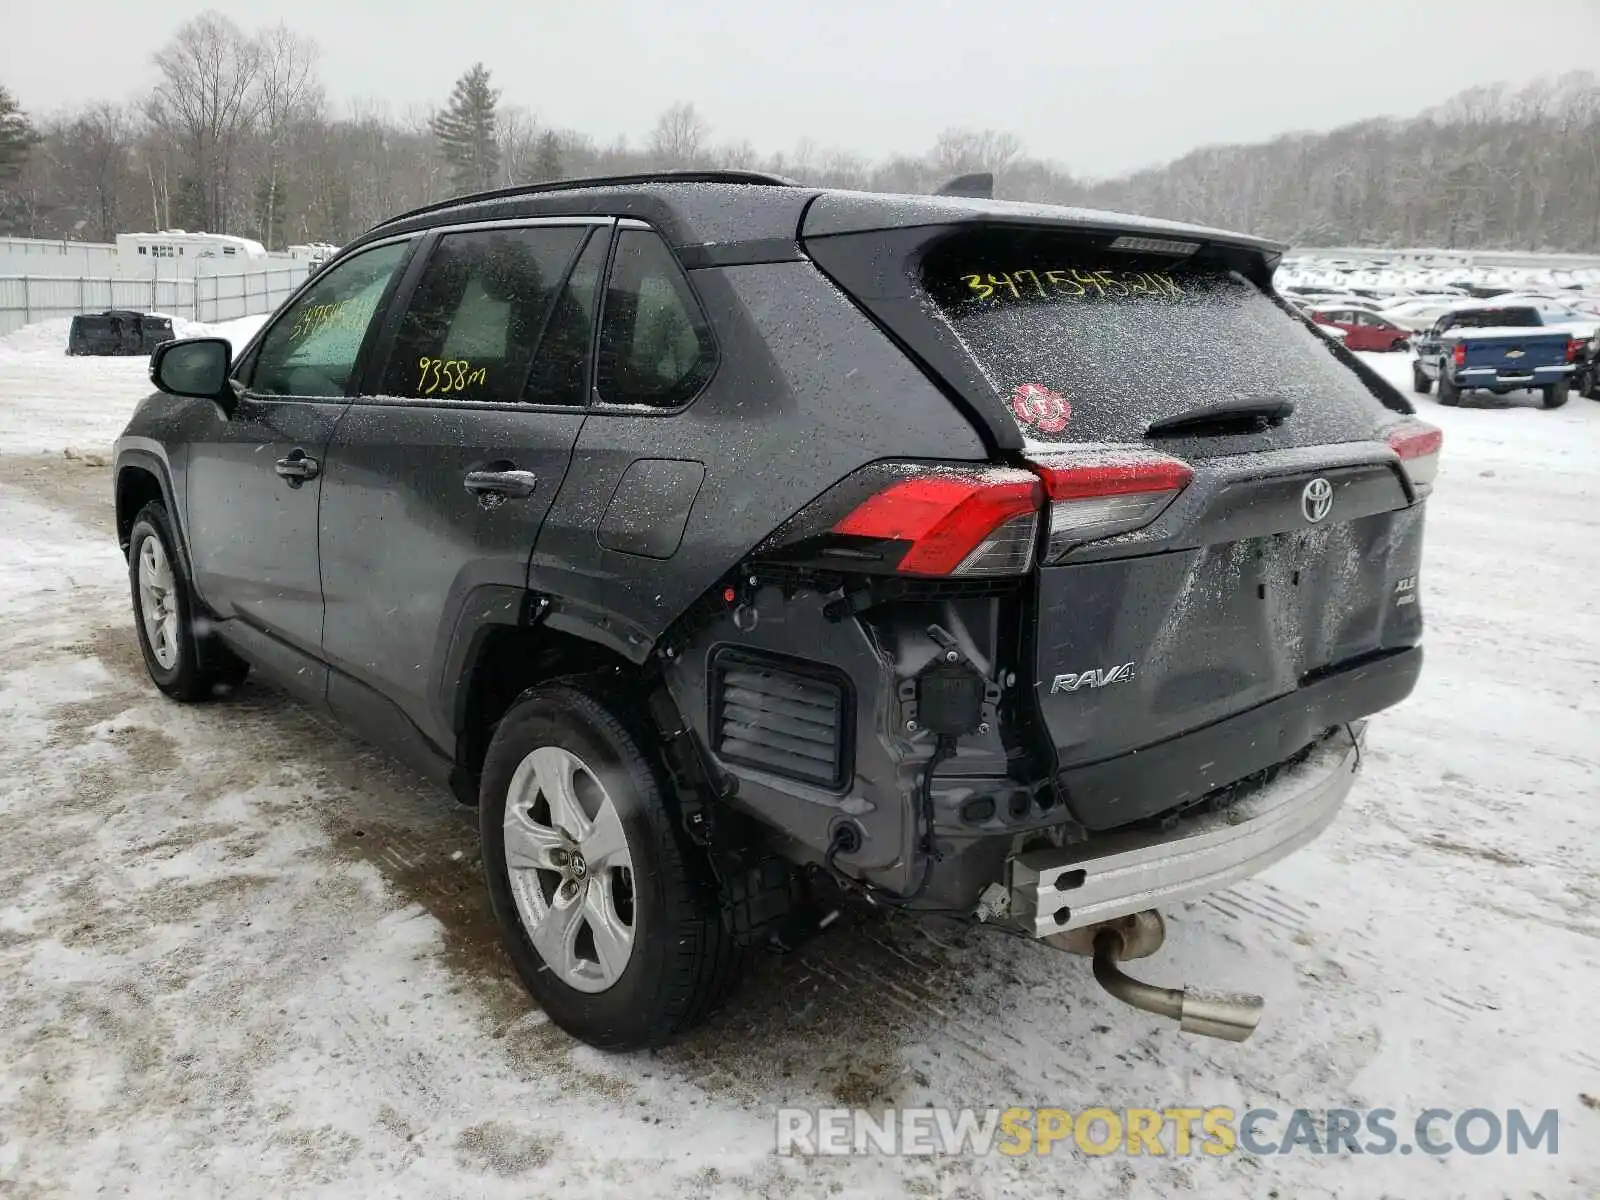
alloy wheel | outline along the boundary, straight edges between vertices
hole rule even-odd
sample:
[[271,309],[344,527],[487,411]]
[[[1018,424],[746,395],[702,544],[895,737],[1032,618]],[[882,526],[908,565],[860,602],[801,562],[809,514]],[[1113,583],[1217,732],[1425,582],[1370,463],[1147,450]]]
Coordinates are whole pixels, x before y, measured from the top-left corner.
[[151,651],[162,670],[171,670],[176,666],[179,656],[179,610],[173,570],[160,539],[149,535],[142,542],[139,550],[138,579],[140,614]]
[[543,746],[529,753],[518,766],[508,791],[504,819],[504,850],[512,895],[521,922],[531,942],[555,977],[578,991],[602,993],[619,981],[631,958],[635,933],[634,874],[625,832],[615,802],[593,770],[574,753],[558,746]]

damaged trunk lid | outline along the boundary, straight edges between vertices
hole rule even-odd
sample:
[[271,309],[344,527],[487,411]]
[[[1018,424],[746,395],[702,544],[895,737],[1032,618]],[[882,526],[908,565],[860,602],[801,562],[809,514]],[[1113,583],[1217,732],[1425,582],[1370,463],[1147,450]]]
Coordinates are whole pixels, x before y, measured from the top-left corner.
[[1410,690],[1419,665],[1421,511],[1437,432],[1405,419],[1410,404],[1342,347],[1320,336],[1270,292],[1271,248],[1244,239],[1152,223],[1148,229],[1007,212],[1003,220],[974,216],[940,226],[841,231],[806,241],[817,262],[938,378],[988,436],[998,459],[1029,465],[1044,477],[1051,500],[1026,623],[1037,713],[1053,748],[1060,785],[1076,819],[1096,831],[1171,812],[1294,756],[1327,730],[1394,703]]

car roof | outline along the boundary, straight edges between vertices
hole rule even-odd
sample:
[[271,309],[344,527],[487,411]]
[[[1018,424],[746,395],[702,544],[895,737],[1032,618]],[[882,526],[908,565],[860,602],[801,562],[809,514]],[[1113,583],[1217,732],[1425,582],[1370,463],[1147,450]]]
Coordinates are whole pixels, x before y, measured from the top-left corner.
[[1536,309],[1539,305],[1537,301],[1520,298],[1508,294],[1485,299],[1472,299],[1449,305],[1447,312],[1451,313],[1516,308]]
[[1354,311],[1363,312],[1376,316],[1383,316],[1382,312],[1368,304],[1364,304],[1330,301],[1310,305],[1311,309],[1316,312],[1329,311]]
[[589,179],[503,189],[448,199],[387,219],[354,241],[347,250],[378,238],[446,225],[540,217],[608,215],[641,219],[654,227],[677,249],[737,243],[774,243],[775,253],[785,241],[793,258],[795,234],[806,206],[817,193],[776,177],[737,172],[683,172]]
[[642,219],[658,230],[690,267],[728,261],[767,261],[799,257],[796,236],[814,237],[918,226],[971,224],[1065,225],[1090,230],[1178,237],[1234,245],[1253,250],[1275,261],[1286,248],[1280,244],[1236,233],[1152,218],[1061,206],[964,197],[872,193],[810,187],[776,176],[751,172],[709,171],[660,173],[575,180],[510,188],[445,200],[387,219],[350,244],[347,251],[377,238],[450,224],[550,216],[609,215]]

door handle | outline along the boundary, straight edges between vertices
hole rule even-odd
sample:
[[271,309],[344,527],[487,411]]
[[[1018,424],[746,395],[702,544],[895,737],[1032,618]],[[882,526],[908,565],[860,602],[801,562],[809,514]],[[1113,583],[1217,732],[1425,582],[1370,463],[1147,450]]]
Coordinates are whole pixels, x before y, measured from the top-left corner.
[[486,503],[497,503],[508,498],[526,498],[533,495],[537,487],[538,479],[535,473],[526,470],[508,469],[504,470],[474,470],[466,474],[464,484],[467,490],[477,495]]
[[291,488],[298,488],[304,481],[315,478],[320,472],[320,463],[314,458],[309,456],[302,450],[297,448],[284,458],[277,460],[274,466],[276,474],[285,479]]

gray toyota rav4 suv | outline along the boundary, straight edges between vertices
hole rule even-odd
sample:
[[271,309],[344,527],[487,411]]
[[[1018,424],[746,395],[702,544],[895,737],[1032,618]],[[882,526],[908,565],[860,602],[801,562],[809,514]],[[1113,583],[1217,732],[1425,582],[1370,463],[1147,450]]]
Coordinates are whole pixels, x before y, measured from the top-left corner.
[[1277,298],[1270,281],[1281,248],[1249,237],[1139,218],[954,195],[898,196],[829,191],[743,173],[593,179],[466,196],[385,221],[334,257],[241,349],[215,338],[166,343],[151,358],[154,385],[116,446],[116,506],[141,649],[155,686],[180,701],[224,693],[251,669],[479,807],[487,891],[515,967],[553,1021],[599,1047],[657,1045],[705,1015],[727,992],[747,948],[795,944],[847,904],[995,926],[1093,956],[1095,977],[1117,996],[1200,1033],[1242,1039],[1258,1020],[1259,998],[1151,988],[1118,967],[1161,943],[1159,906],[1225,887],[1313,839],[1334,817],[1354,781],[1365,717],[1406,697],[1420,671],[1422,519],[1441,440],[1399,393]]

